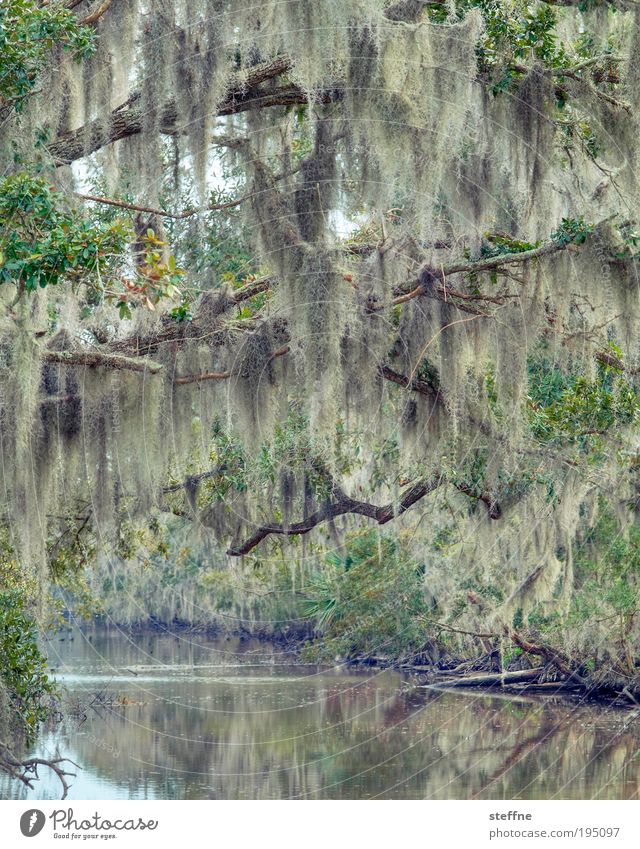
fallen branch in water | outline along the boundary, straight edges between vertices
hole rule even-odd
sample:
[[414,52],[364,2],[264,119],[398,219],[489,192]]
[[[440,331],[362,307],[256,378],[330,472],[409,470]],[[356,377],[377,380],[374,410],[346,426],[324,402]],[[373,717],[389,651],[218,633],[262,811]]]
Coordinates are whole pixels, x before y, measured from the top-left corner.
[[503,686],[522,682],[537,681],[544,671],[544,667],[537,667],[533,669],[520,670],[509,672],[479,674],[445,678],[440,680],[435,680],[433,683],[439,686],[454,687],[471,687],[478,686],[482,687],[497,686]]
[[35,757],[20,760],[5,743],[0,742],[0,769],[14,779],[19,781],[29,789],[33,789],[33,782],[39,779],[38,771],[39,767],[45,767],[55,773],[61,783],[63,792],[61,798],[62,800],[66,799],[70,785],[67,779],[76,776],[76,773],[69,772],[64,769],[62,764],[70,764],[77,768],[81,768],[74,762],[67,758],[48,759]]

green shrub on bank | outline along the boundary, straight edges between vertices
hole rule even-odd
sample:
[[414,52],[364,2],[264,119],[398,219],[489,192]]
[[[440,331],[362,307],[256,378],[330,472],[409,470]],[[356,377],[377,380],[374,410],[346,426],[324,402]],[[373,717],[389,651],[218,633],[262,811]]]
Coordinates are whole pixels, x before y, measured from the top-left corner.
[[326,556],[326,568],[314,577],[306,587],[303,614],[315,624],[317,638],[304,649],[304,656],[310,660],[325,660],[337,658],[361,658],[385,657],[395,660],[413,657],[421,652],[426,640],[423,618],[429,611],[423,589],[424,568],[409,557],[403,545],[396,537],[382,536],[374,529],[348,536],[344,551],[334,551]]
[[29,609],[37,588],[35,579],[26,575],[16,559],[6,526],[1,526],[0,531],[0,689],[2,700],[7,702],[13,719],[17,718],[22,726],[20,730],[30,736],[48,715],[48,705],[55,689],[47,674],[46,661],[38,646],[38,626]]
[[35,731],[39,723],[47,719],[48,709],[48,698],[54,693],[54,687],[46,672],[46,661],[38,647],[36,623],[26,610],[25,597],[19,589],[14,588],[0,593],[0,675],[8,691],[10,701],[28,733]]

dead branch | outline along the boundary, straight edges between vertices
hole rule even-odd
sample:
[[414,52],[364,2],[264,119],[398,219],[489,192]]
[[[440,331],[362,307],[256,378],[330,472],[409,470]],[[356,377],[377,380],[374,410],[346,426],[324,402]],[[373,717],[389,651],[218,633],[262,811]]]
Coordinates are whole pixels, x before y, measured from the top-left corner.
[[5,743],[0,742],[0,770],[8,774],[11,778],[19,781],[29,789],[33,789],[33,782],[39,779],[38,771],[39,767],[46,767],[54,772],[62,785],[62,801],[67,797],[70,785],[67,779],[76,776],[76,773],[68,772],[63,768],[62,764],[70,764],[76,768],[80,768],[76,763],[67,758],[48,759],[35,757],[24,759],[18,758]]
[[588,683],[574,668],[570,659],[560,652],[547,646],[532,643],[522,635],[511,629],[505,627],[504,633],[512,642],[524,652],[539,657],[549,664],[553,666],[569,680],[577,683],[587,689]]
[[534,681],[538,680],[544,671],[544,667],[538,667],[531,669],[519,670],[510,672],[492,673],[445,678],[434,682],[439,686],[454,687],[471,687],[478,686],[482,687],[493,686],[503,686],[523,682]]

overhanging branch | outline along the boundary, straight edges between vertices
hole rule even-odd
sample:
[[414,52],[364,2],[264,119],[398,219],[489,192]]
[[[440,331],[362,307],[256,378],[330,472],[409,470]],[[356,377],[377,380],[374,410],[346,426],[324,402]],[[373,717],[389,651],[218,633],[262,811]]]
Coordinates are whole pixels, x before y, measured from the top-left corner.
[[[401,515],[423,498],[448,481],[439,475],[427,480],[421,479],[404,490],[397,502],[391,502],[381,506],[350,498],[338,486],[334,485],[331,498],[319,509],[302,521],[287,525],[275,522],[259,526],[253,534],[243,542],[233,545],[227,550],[227,554],[234,557],[246,555],[270,535],[294,536],[305,535],[321,524],[342,515],[362,515],[375,521],[380,525],[386,524]],[[482,501],[487,508],[489,518],[496,520],[502,516],[500,505],[486,494],[476,495],[471,488],[462,484],[453,484],[457,489],[475,499]]]
[[297,536],[306,534],[322,523],[342,515],[351,514],[361,515],[374,520],[380,525],[385,524],[405,512],[414,504],[425,496],[439,487],[443,481],[439,477],[427,481],[421,480],[404,491],[397,503],[389,503],[379,507],[370,503],[353,499],[342,492],[339,488],[335,487],[333,499],[328,501],[318,510],[300,522],[285,526],[281,523],[271,523],[260,526],[253,535],[243,542],[229,548],[227,554],[234,557],[246,555],[269,535]]
[[51,760],[37,757],[22,759],[16,755],[6,744],[0,741],[0,771],[8,774],[11,778],[19,781],[29,789],[33,789],[33,782],[39,778],[38,769],[44,767],[53,771],[60,781],[62,788],[62,801],[67,797],[69,786],[68,778],[75,777],[75,773],[68,772],[62,764],[71,764],[76,767],[79,766],[67,758],[56,758]]

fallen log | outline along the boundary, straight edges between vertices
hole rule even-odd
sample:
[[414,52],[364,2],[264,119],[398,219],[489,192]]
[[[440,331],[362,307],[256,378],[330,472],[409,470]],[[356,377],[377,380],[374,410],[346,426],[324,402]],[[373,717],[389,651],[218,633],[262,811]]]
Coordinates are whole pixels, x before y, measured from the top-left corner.
[[536,667],[538,668],[499,673],[486,673],[475,675],[469,675],[436,679],[430,684],[422,686],[430,687],[435,685],[445,687],[502,686],[524,682],[538,680],[544,670],[544,667]]

